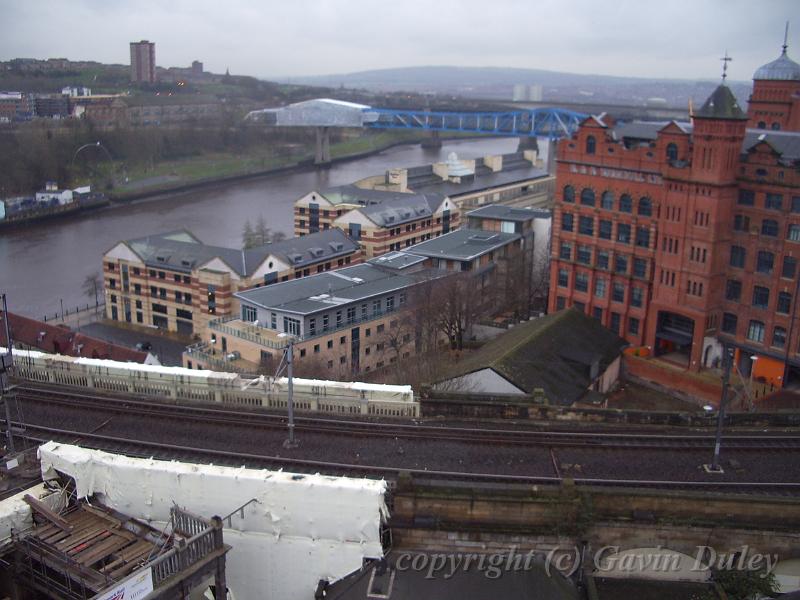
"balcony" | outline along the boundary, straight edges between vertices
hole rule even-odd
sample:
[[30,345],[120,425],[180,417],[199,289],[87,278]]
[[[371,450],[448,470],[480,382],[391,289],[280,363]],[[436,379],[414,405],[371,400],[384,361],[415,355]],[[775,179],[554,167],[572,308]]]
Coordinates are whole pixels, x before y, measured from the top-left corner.
[[289,336],[283,335],[274,330],[253,325],[243,321],[237,316],[229,316],[210,321],[208,326],[212,330],[227,335],[233,336],[272,349],[281,349],[285,348],[289,340]]
[[233,353],[226,354],[213,345],[205,342],[201,342],[187,347],[185,354],[189,360],[200,361],[210,370],[256,376],[258,369],[258,365],[253,362],[240,358],[233,358],[238,355]]
[[[273,349],[282,349],[286,347],[289,336],[268,328],[258,326],[243,321],[237,316],[229,316],[209,321],[209,328],[220,333],[233,336]],[[340,324],[333,323],[326,328],[322,328],[321,317],[317,317],[317,326],[313,332],[309,331],[303,336],[296,336],[296,339],[305,341],[351,328],[361,324],[371,322],[386,317],[391,314],[395,314],[401,310],[396,308],[391,310],[371,311],[365,316],[351,319],[343,318]],[[488,265],[479,272],[494,268],[495,265]]]

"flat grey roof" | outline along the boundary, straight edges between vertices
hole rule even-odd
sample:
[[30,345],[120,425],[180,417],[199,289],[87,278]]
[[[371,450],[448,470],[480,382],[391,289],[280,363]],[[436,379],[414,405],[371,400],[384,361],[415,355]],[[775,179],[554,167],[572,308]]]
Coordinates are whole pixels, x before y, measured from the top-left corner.
[[465,229],[460,229],[412,246],[406,251],[414,254],[434,258],[444,258],[456,260],[472,260],[482,255],[520,239],[521,234]]
[[[526,168],[516,168],[509,170],[503,170],[485,175],[479,175],[459,183],[444,181],[440,183],[427,183],[417,184],[415,190],[437,192],[451,198],[456,198],[463,195],[483,190],[512,184],[523,181],[544,178],[549,176],[546,170],[530,166]],[[414,186],[413,182],[409,182],[409,186]]]
[[402,251],[393,251],[368,260],[367,262],[381,267],[400,270],[422,263],[426,257],[416,255]]
[[493,219],[499,219],[511,221],[523,222],[538,218],[551,218],[551,214],[549,210],[537,208],[522,208],[506,206],[498,204],[494,204],[481,207],[466,214],[467,217],[477,217]]
[[242,302],[267,309],[304,315],[335,309],[395,291],[403,290],[421,282],[446,276],[448,272],[436,269],[426,269],[405,275],[391,270],[382,269],[372,264],[365,263],[332,271],[328,271],[306,277],[239,292],[235,294]]

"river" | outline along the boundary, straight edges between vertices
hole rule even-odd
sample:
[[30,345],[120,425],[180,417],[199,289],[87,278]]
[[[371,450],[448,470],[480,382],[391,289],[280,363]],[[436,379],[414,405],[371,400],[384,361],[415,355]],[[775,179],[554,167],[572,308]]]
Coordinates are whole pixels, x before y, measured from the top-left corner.
[[389,168],[418,166],[444,160],[450,152],[456,152],[462,159],[516,151],[517,138],[491,138],[483,140],[446,141],[440,149],[423,149],[418,145],[402,145],[367,157],[337,164],[329,169],[303,171],[276,175],[168,196],[28,225],[21,229],[0,232],[0,292],[7,293],[9,310],[36,318],[59,312],[62,299],[65,308],[86,304],[89,299],[82,293],[82,284],[88,275],[101,270],[102,255],[119,241],[182,228],[190,230],[207,244],[240,248],[242,230],[246,220],[255,221],[261,213],[271,229],[292,236],[292,207],[295,200],[311,190],[346,184],[368,176],[383,173]]

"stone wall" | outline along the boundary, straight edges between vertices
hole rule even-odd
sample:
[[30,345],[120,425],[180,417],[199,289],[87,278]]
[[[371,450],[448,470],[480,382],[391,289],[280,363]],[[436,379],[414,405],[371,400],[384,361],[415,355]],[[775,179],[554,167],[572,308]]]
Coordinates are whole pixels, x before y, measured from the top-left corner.
[[660,546],[694,555],[698,546],[708,545],[720,552],[734,551],[745,544],[763,553],[777,553],[781,559],[800,558],[800,500],[789,497],[587,487],[564,485],[550,488],[502,485],[477,488],[461,488],[414,484],[402,479],[392,496],[391,525],[393,548],[462,552],[503,552],[513,547],[518,551],[534,550],[546,553],[556,548],[574,545],[586,541],[594,548],[610,545],[632,548]]

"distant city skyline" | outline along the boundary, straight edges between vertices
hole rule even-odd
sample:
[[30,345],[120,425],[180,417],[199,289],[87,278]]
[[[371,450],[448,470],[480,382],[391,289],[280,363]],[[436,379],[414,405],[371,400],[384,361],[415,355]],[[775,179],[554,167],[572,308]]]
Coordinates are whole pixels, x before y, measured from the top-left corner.
[[[179,0],[167,4],[154,1],[109,3],[101,0],[78,0],[69,3],[0,1],[4,17],[0,30],[0,59],[60,57],[129,65],[129,42],[147,39],[156,43],[158,66],[190,66],[193,60],[201,60],[210,72],[249,75],[283,81],[292,77],[339,74],[385,68],[436,65],[530,68],[574,73],[657,78],[713,79],[720,76],[724,51],[734,57],[729,69],[729,79],[748,82],[756,68],[780,55],[785,22],[798,12],[796,0],[775,0],[758,3],[748,0],[675,1],[662,3],[627,0],[602,4],[586,0],[499,1],[490,5],[476,0],[445,0],[435,3],[414,0],[384,5],[364,0],[301,0],[291,3],[262,3],[232,0],[225,3]],[[800,19],[789,34],[789,55],[800,58]]]

